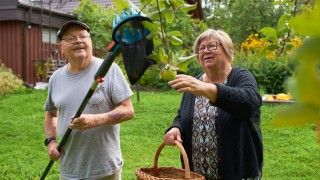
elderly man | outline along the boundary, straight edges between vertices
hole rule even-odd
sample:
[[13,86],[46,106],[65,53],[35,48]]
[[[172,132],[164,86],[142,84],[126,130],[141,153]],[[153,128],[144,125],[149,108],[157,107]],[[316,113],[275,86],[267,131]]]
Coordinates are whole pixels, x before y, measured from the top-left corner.
[[[69,21],[62,25],[57,34],[59,41],[59,48],[68,63],[53,74],[49,81],[48,96],[44,108],[46,110],[45,121],[45,133],[46,137],[45,144],[47,146],[48,154],[51,160],[56,160],[60,159],[60,179],[121,179],[121,170],[123,163],[120,146],[120,123],[128,120],[134,118],[134,110],[130,98],[133,94],[126,80],[119,67],[114,62],[111,66],[106,76],[104,77],[105,81],[99,84],[90,100],[88,102],[81,116],[71,121],[90,87],[94,79],[94,76],[103,61],[93,56],[92,51],[92,43],[89,26],[79,21]],[[56,133],[61,139],[68,128],[73,129],[64,147],[62,152],[57,151],[58,143],[56,140]]]

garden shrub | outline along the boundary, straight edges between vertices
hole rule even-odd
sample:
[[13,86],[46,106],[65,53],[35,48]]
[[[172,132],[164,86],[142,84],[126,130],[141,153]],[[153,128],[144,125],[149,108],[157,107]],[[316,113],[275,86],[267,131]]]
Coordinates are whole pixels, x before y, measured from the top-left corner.
[[[259,88],[265,92],[270,94],[285,93],[285,83],[288,78],[291,77],[296,68],[298,64],[298,60],[288,59],[292,56],[289,55],[302,44],[301,37],[293,35],[289,36],[284,40],[277,36],[273,37],[275,39],[270,39],[270,37],[262,37],[258,34],[251,34],[245,41],[241,43],[240,49],[237,51],[235,60],[233,65],[243,67],[251,71],[254,75],[257,81]],[[272,28],[264,28],[263,33],[268,35],[273,34],[270,32],[277,32],[275,31],[271,31]]]
[[238,55],[236,60],[234,61],[234,65],[247,69],[252,72],[256,79],[258,84],[259,88],[263,89],[265,93],[271,94],[284,93],[285,91],[285,83],[287,79],[293,75],[293,73],[298,65],[298,60],[290,59],[286,57],[279,57],[275,59],[257,58],[259,57],[247,56],[247,58],[243,57],[245,56]]
[[284,93],[285,91],[285,82],[288,78],[292,76],[294,71],[297,66],[298,62],[297,61],[284,58],[278,58],[274,60],[266,59],[261,59],[260,63],[254,65],[249,69],[254,75],[257,81],[258,85],[262,87],[263,90],[267,93],[271,94]]
[[17,76],[13,73],[11,69],[6,67],[3,63],[0,62],[0,95],[4,95],[12,93],[16,91],[24,89],[24,85],[22,80]]

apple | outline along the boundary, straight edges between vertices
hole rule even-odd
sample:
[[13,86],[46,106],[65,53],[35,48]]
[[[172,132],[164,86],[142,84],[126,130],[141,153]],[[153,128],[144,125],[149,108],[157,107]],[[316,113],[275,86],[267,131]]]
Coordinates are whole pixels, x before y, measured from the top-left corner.
[[170,81],[174,79],[176,77],[177,73],[177,71],[171,68],[169,67],[171,66],[165,66],[167,67],[163,68],[160,74],[162,79],[166,81]]

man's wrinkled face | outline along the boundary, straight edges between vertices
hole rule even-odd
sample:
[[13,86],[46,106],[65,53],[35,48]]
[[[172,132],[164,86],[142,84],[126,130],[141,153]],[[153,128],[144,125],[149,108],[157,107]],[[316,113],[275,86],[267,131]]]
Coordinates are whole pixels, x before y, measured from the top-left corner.
[[90,35],[87,30],[80,26],[74,25],[72,25],[66,29],[62,36],[61,40],[59,44],[60,49],[63,53],[65,57],[67,60],[82,59],[86,59],[91,56],[92,56],[92,43]]

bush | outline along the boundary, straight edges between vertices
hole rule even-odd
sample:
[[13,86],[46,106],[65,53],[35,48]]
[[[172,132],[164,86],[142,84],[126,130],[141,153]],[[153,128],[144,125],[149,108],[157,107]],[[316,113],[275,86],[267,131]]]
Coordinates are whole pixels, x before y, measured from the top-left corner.
[[245,68],[252,72],[256,79],[258,84],[259,88],[263,89],[264,93],[273,94],[281,93],[285,92],[285,83],[287,79],[293,75],[293,73],[298,65],[298,60],[289,59],[288,57],[279,57],[275,59],[270,59],[254,57],[253,56],[241,57],[241,55],[237,55],[237,60],[235,60],[234,65]]
[[17,76],[15,75],[14,74],[11,69],[6,67],[3,63],[0,63],[0,95],[4,95],[8,94],[24,89],[23,81]]
[[263,88],[265,92],[273,94],[281,93],[285,92],[285,84],[284,84],[287,79],[292,76],[294,71],[297,66],[297,61],[279,58],[279,59],[274,60],[262,59],[260,63],[257,64],[257,66],[253,66],[251,70],[255,76],[259,85]]

